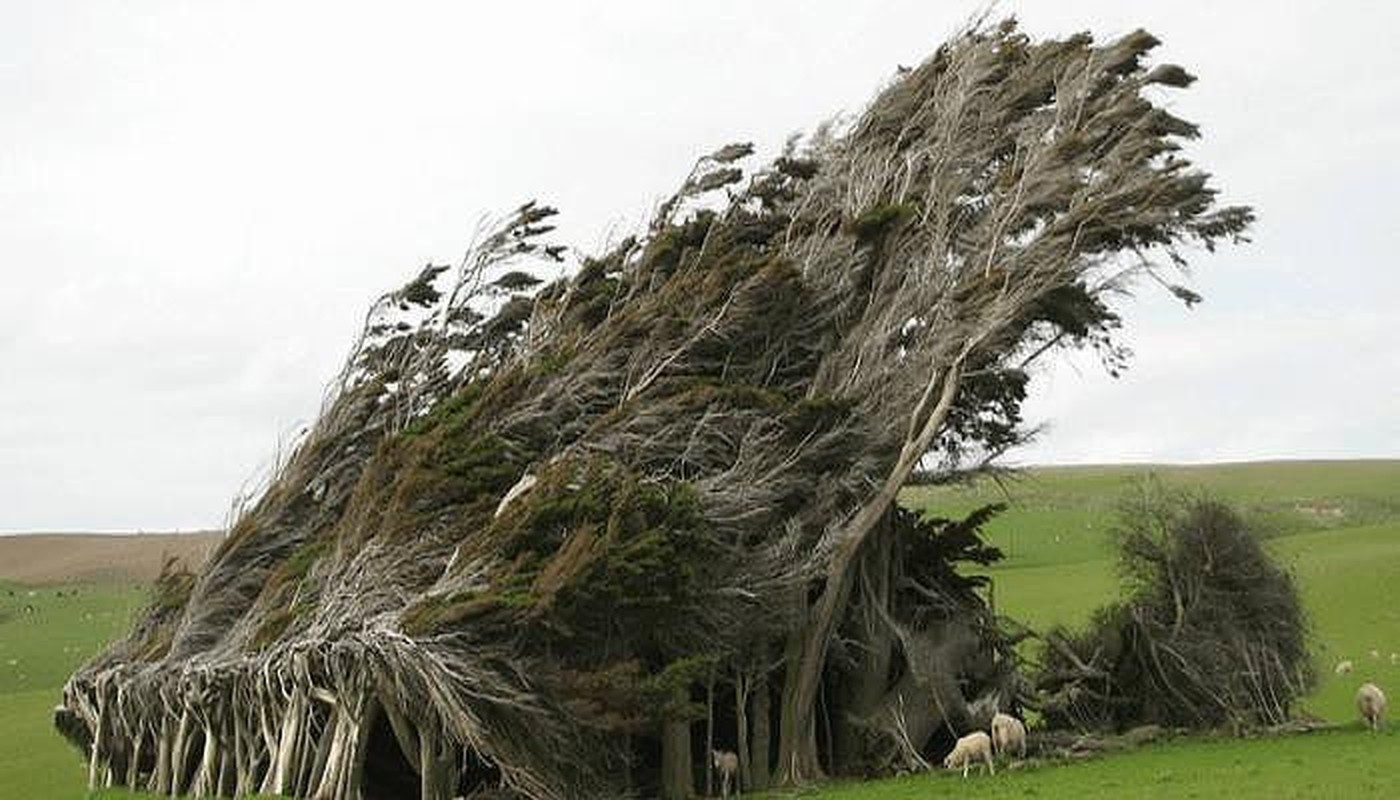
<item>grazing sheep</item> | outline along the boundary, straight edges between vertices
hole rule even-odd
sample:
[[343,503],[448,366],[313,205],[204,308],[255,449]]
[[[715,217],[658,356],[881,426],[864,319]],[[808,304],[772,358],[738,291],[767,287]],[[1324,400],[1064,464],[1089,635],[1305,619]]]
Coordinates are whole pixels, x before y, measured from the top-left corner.
[[1378,650],[1372,649],[1369,653],[1370,657],[1374,660],[1379,660],[1381,656]]
[[737,754],[730,751],[712,750],[712,762],[721,777],[722,796],[727,799],[732,785],[737,797],[740,793],[740,788],[737,781],[737,776],[739,768],[739,760]]
[[967,777],[969,769],[975,759],[980,759],[986,766],[990,774],[995,774],[991,740],[987,733],[980,731],[976,731],[958,739],[953,749],[944,760],[944,767],[948,769],[956,769],[961,768],[963,777]]
[[1335,674],[1338,675],[1348,674],[1352,672],[1354,667],[1352,660],[1343,660],[1338,662],[1334,670]]
[[1385,695],[1379,687],[1369,682],[1362,685],[1358,690],[1356,697],[1357,706],[1362,719],[1372,731],[1378,731],[1382,725],[1387,703]]
[[1400,653],[1392,652],[1390,655],[1390,662],[1393,666],[1396,665],[1400,665]]
[[1013,716],[998,712],[994,716],[991,722],[991,738],[994,749],[996,755],[1005,756],[1014,751],[1019,758],[1024,758],[1026,751],[1026,730],[1022,721]]

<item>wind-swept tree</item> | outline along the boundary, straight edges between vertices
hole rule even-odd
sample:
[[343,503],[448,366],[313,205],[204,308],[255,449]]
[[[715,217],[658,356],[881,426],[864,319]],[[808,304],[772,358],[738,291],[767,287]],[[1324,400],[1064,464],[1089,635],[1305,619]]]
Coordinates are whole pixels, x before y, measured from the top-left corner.
[[485,231],[456,270],[433,265],[376,303],[318,422],[243,512],[196,581],[69,681],[60,726],[88,747],[94,784],[122,782],[171,794],[261,791],[334,798],[403,794],[445,798],[495,784],[529,798],[693,793],[699,720],[709,741],[737,750],[748,785],[927,763],[950,735],[1017,697],[1013,650],[959,562],[998,559],[977,533],[994,508],[960,519],[919,519],[894,503],[916,467],[940,480],[979,470],[1026,437],[1019,414],[1032,361],[1063,347],[1094,347],[1118,369],[1114,301],[1143,276],[1195,300],[1169,278],[1193,248],[1241,238],[1252,217],[1246,208],[1216,208],[1214,189],[1179,151],[1197,128],[1162,109],[1156,96],[1192,81],[1180,67],[1144,63],[1156,40],[1141,31],[1102,45],[1087,35],[1036,43],[1009,24],[969,29],[892,83],[850,125],[830,125],[755,168],[750,145],[730,145],[701,160],[643,233],[581,263],[570,277],[541,287],[527,278],[566,252],[549,240],[552,209],[530,203]]

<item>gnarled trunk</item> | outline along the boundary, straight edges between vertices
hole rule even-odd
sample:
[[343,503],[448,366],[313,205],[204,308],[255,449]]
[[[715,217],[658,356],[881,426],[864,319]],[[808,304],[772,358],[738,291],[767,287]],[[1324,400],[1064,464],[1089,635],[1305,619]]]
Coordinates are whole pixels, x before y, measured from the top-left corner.
[[661,797],[665,800],[688,800],[694,796],[694,776],[691,746],[691,724],[687,721],[669,721],[662,724],[661,747],[662,751],[661,778]]

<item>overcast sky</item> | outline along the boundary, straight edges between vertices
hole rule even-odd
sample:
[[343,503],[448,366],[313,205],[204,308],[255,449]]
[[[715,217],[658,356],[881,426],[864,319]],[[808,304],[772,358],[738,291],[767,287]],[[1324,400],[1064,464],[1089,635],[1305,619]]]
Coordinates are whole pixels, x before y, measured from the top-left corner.
[[[899,64],[917,64],[977,8],[971,3],[678,2],[380,4],[378,12],[351,2],[0,3],[0,530],[185,529],[219,525],[233,491],[267,459],[279,437],[312,414],[370,299],[428,261],[456,260],[480,215],[536,197],[561,207],[563,236],[586,252],[637,224],[701,153],[738,138],[771,147],[837,111],[857,111]],[[1016,463],[1241,460],[1262,458],[1400,456],[1400,359],[1396,347],[1400,236],[1400,3],[1352,3],[1003,2],[1038,37],[1087,29],[1106,37],[1144,26],[1165,40],[1158,58],[1183,63],[1201,80],[1172,104],[1205,131],[1190,153],[1216,176],[1228,202],[1253,203],[1260,217],[1253,244],[1198,260],[1191,283],[1207,300],[1189,311],[1148,289],[1127,311],[1136,360],[1124,378],[1111,381],[1091,362],[1058,361],[1038,376],[1029,416],[1050,426],[1040,443],[1013,456]]]

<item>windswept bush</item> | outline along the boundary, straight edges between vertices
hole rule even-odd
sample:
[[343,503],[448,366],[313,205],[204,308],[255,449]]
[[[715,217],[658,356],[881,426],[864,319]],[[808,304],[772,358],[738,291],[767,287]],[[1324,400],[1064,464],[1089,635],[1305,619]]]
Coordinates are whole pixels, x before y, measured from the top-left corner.
[[1305,616],[1293,577],[1273,561],[1260,540],[1236,511],[1213,499],[1168,492],[1151,482],[1125,502],[1116,535],[1120,569],[1128,591],[1125,600],[1101,609],[1084,632],[1051,631],[1039,687],[1048,693],[1045,715],[1052,725],[1088,728],[1121,728],[1144,723],[1199,728],[1277,724],[1287,720],[1294,701],[1314,684],[1307,645]]

